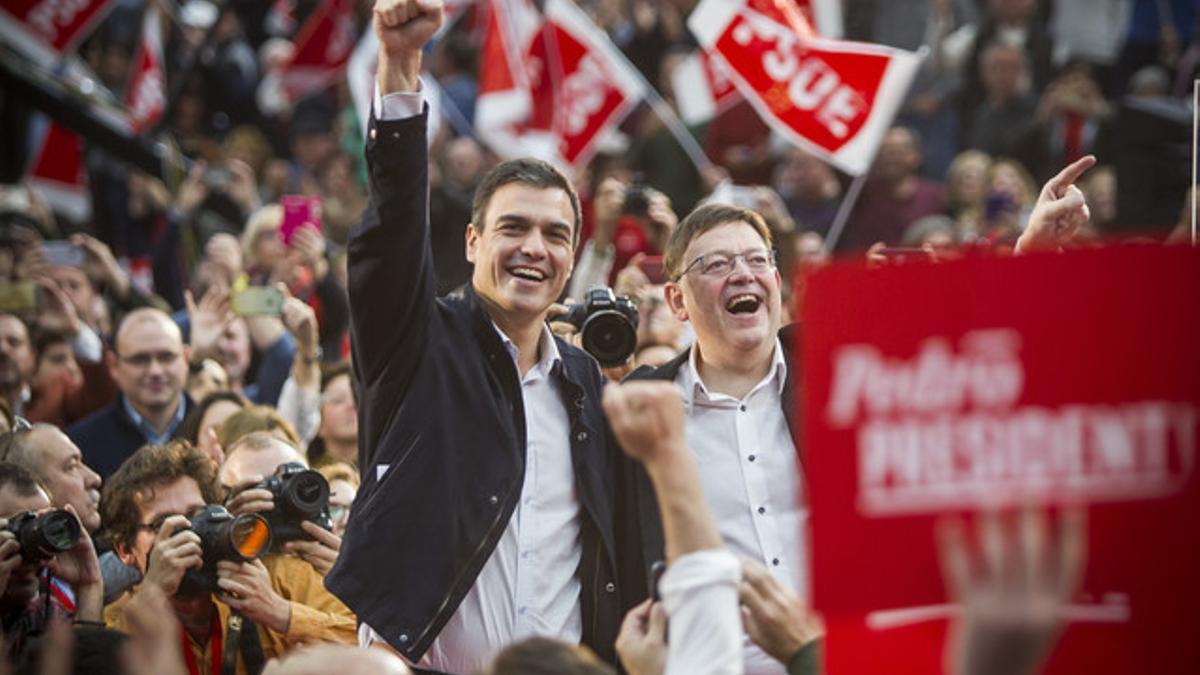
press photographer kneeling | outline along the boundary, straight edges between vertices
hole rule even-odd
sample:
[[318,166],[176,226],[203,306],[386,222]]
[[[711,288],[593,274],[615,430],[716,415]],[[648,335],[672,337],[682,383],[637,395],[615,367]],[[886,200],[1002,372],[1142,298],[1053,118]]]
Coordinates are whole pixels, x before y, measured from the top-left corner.
[[49,497],[30,472],[17,464],[0,461],[0,607],[0,618],[8,654],[19,653],[28,637],[41,633],[54,616],[83,621],[100,621],[103,602],[103,588],[98,561],[90,538],[71,508],[64,510],[52,509]]

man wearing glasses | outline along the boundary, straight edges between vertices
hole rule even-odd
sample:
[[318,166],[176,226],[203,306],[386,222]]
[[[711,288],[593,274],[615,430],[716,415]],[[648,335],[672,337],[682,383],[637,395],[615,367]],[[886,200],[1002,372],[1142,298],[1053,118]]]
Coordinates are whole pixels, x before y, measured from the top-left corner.
[[83,450],[85,462],[106,479],[138,448],[147,444],[161,444],[169,440],[184,417],[189,403],[184,391],[188,370],[188,354],[178,327],[166,313],[154,308],[142,308],[129,313],[120,324],[115,339],[115,352],[107,355],[109,370],[120,391],[116,401],[69,427],[66,434]]
[[[695,334],[695,345],[662,367],[638,369],[627,378],[672,380],[681,389],[685,404],[687,442],[698,461],[704,491],[725,544],[738,556],[757,562],[789,588],[803,592],[806,588],[807,560],[801,533],[806,521],[800,461],[791,436],[791,369],[789,329],[781,330],[781,278],[775,264],[770,233],[762,217],[751,209],[712,203],[695,210],[672,231],[664,250],[665,300],[675,317],[691,324]],[[641,556],[631,556],[633,564],[642,565],[642,574],[627,570],[627,577],[640,580],[653,562],[664,558],[662,530],[650,481],[642,470],[630,465],[628,485],[633,494],[620,501],[635,506],[641,529]],[[747,641],[744,661],[747,673],[784,673],[784,665]]]

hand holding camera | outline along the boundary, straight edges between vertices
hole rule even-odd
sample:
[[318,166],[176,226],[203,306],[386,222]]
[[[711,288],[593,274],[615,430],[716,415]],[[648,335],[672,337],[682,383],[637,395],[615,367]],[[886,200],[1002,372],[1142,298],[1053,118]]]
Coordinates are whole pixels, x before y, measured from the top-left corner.
[[175,596],[179,590],[185,573],[190,570],[200,569],[204,563],[200,537],[189,529],[190,523],[186,516],[179,515],[168,517],[159,528],[155,543],[150,552],[144,583],[156,585],[169,597]]
[[[202,595],[219,591],[218,568],[221,563],[228,561],[242,563],[257,559],[268,551],[271,541],[271,530],[265,519],[257,514],[233,515],[220,504],[210,504],[198,510],[187,523],[179,526],[172,538],[189,533],[199,540],[200,564],[196,565],[188,554],[187,567],[183,567],[181,577],[177,584],[177,593],[186,596]],[[153,555],[148,574],[153,573]]]
[[225,560],[216,564],[217,585],[219,589],[218,599],[247,618],[280,634],[286,634],[290,623],[291,604],[275,592],[267,570],[260,560],[237,562]]

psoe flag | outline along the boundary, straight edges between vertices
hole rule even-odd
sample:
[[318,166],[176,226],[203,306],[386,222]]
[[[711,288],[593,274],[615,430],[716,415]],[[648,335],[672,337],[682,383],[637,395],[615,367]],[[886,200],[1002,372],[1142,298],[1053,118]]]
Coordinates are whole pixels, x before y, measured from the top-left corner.
[[774,17],[755,10],[744,0],[704,0],[691,14],[687,23],[703,48],[725,62],[738,89],[774,130],[798,145],[821,156],[845,172],[856,175],[866,172],[884,135],[899,108],[922,57],[917,54],[875,45],[803,36]]
[[696,50],[679,64],[671,75],[671,82],[677,108],[681,119],[688,125],[700,124],[713,118],[741,98],[726,71],[723,62],[717,60],[702,50]]
[[0,5],[0,38],[44,65],[50,65],[72,51],[114,4],[114,0],[5,0]]
[[161,35],[160,15],[155,6],[151,5],[146,9],[143,19],[141,42],[134,59],[134,69],[131,78],[126,101],[131,117],[131,128],[136,134],[154,126],[161,118],[165,111],[166,97],[165,71]]

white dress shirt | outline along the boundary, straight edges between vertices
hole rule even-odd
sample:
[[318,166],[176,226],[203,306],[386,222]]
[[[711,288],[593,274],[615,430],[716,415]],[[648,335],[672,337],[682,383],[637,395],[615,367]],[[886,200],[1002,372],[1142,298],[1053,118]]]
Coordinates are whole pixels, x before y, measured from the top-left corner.
[[[687,417],[686,432],[688,443],[697,458],[703,489],[724,541],[735,554],[753,559],[764,565],[774,577],[806,599],[808,592],[806,541],[807,516],[800,465],[780,402],[788,370],[777,338],[771,368],[765,377],[742,400],[709,391],[698,374],[695,348],[687,362],[675,379],[683,394]],[[743,647],[747,675],[785,674],[785,666],[766,654],[746,638]]]

